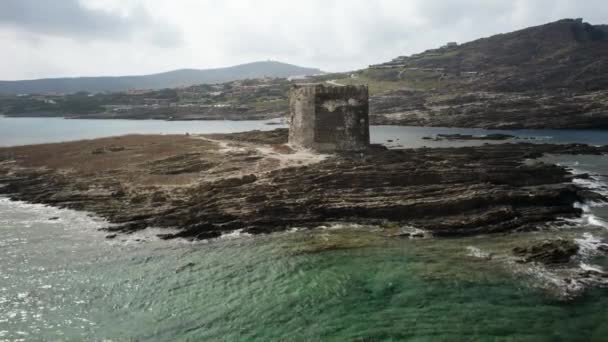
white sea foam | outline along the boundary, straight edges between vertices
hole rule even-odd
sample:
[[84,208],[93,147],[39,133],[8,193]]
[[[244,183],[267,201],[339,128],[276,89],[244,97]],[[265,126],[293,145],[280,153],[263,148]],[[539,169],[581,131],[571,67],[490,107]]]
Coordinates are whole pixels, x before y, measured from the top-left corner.
[[[30,227],[34,224],[61,224],[64,228],[72,227],[76,228],[80,227],[87,228],[101,228],[110,226],[110,224],[105,220],[86,212],[77,211],[66,209],[61,209],[40,204],[33,204],[21,201],[13,201],[4,197],[0,197],[0,211],[7,214],[0,218],[0,223],[9,224],[12,219],[12,215],[21,215],[17,218],[20,226]],[[59,218],[56,220],[48,220],[51,218]],[[27,216],[23,215],[27,212]]]
[[591,211],[591,207],[590,205],[586,203],[577,202],[573,204],[574,208],[575,208],[583,210],[584,213],[588,213]]
[[600,176],[591,176],[587,179],[579,178],[575,178],[572,182],[582,188],[593,191],[605,196],[608,196],[608,187],[605,182],[601,180]]
[[236,239],[246,237],[250,237],[253,235],[242,231],[244,230],[240,229],[238,230],[236,230],[229,233],[222,234],[219,238],[220,239]]
[[587,215],[586,214],[587,220],[589,225],[594,226],[602,227],[608,229],[608,222],[600,218],[595,215],[591,214]]
[[583,258],[599,254],[598,247],[603,244],[602,240],[592,234],[587,232],[580,238],[575,239],[575,241],[579,246],[580,250],[579,251],[579,255],[583,257]]
[[581,262],[580,265],[581,269],[585,271],[589,271],[601,273],[604,273],[603,269],[600,266],[587,264],[583,262]]
[[[589,178],[576,178],[572,180],[574,184],[584,189],[595,192],[603,196],[608,197],[608,186],[601,176],[596,174],[591,174],[584,170],[577,168],[580,164],[578,161],[571,164],[576,167],[569,166],[568,169],[573,175],[589,174]],[[582,210],[584,214],[580,219],[567,219],[566,221],[576,225],[601,227],[608,229],[608,222],[593,213],[593,208],[603,207],[608,205],[608,203],[593,201],[587,201],[583,203],[578,202],[574,204],[574,207]]]
[[492,254],[487,252],[483,251],[477,247],[473,246],[467,246],[466,249],[469,253],[467,255],[472,257],[484,259],[490,259],[492,256]]
[[108,243],[113,244],[138,244],[149,241],[157,241],[161,239],[157,235],[164,234],[175,234],[181,231],[177,229],[163,228],[153,227],[149,227],[142,230],[136,231],[130,234],[122,234],[114,239],[108,240]]
[[530,285],[534,287],[537,287],[551,292],[562,298],[567,298],[578,295],[585,289],[586,285],[581,281],[572,278],[572,274],[573,270],[551,270],[541,264],[532,263],[523,265],[511,260],[510,264],[515,273],[525,275],[535,280]]
[[329,224],[323,225],[316,227],[316,229],[327,230],[343,230],[347,229],[352,230],[364,230],[368,231],[373,230],[378,230],[381,228],[378,226],[370,225],[366,225],[354,223],[331,223]]
[[608,229],[608,222],[601,218],[596,215],[592,214],[588,207],[583,209],[584,213],[581,217],[577,218],[563,218],[563,221],[568,222],[571,228],[577,228],[583,226],[589,226],[600,227]]

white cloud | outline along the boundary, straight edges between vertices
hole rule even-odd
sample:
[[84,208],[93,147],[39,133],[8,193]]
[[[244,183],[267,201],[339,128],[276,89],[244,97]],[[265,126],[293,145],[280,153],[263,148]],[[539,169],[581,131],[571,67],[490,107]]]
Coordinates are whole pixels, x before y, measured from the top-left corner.
[[[203,68],[225,66],[259,60],[272,59],[334,71],[350,70],[364,67],[369,64],[385,61],[397,55],[410,54],[438,46],[448,41],[465,41],[565,18],[583,17],[591,23],[608,23],[608,7],[600,0],[588,0],[583,3],[575,0],[464,0],[460,1],[438,0],[310,0],[298,2],[271,0],[79,0],[63,0],[47,4],[63,3],[63,11],[51,10],[43,23],[35,21],[37,8],[13,7],[14,15],[0,15],[0,44],[12,47],[0,66],[0,79],[13,79],[58,76],[138,74],[158,72],[182,67]],[[3,0],[0,6],[28,3],[46,4],[35,0]],[[64,14],[71,13],[70,21],[66,24]]]

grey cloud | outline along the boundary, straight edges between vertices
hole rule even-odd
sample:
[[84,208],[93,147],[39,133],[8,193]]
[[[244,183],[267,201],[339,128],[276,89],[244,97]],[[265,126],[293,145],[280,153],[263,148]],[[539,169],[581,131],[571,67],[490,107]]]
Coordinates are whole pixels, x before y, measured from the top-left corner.
[[177,45],[181,40],[181,34],[174,28],[157,22],[152,19],[144,8],[140,7],[130,11],[129,15],[121,15],[103,10],[86,8],[77,0],[42,1],[36,0],[1,0],[0,5],[0,25],[7,25],[30,33],[75,38],[115,40],[130,38],[138,34],[144,34],[148,40],[157,45],[166,46]]
[[[114,4],[121,9],[118,13],[88,8],[76,0],[0,0],[0,41],[5,46],[13,46],[14,54],[5,58],[0,66],[0,76],[17,78],[23,75],[55,75],[59,71],[76,75],[150,73],[177,67],[217,67],[271,58],[291,63],[317,67],[329,71],[346,71],[389,60],[395,56],[416,53],[442,45],[449,41],[465,42],[560,19],[581,17],[594,24],[608,23],[608,7],[605,0],[449,0],[309,0],[297,2],[281,0],[114,0]],[[103,40],[103,44],[82,44],[90,40]],[[105,0],[95,0],[96,5],[103,5]],[[178,27],[180,35],[168,22]],[[181,36],[183,44],[175,46]],[[68,40],[54,37],[73,37]],[[20,29],[5,29],[10,26]]]

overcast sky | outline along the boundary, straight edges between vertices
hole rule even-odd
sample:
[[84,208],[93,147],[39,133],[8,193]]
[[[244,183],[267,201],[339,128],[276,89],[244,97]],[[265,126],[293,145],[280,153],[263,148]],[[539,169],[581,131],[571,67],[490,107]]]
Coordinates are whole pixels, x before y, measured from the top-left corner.
[[3,46],[0,61],[0,80],[71,76],[146,74],[181,68],[211,68],[269,59],[305,66],[318,67],[326,71],[343,71],[361,68],[373,63],[384,62],[398,55],[414,53],[439,46],[448,41],[462,42],[560,19],[581,17],[593,24],[608,23],[608,7],[604,0],[316,0],[142,0],[0,0],[0,42]]

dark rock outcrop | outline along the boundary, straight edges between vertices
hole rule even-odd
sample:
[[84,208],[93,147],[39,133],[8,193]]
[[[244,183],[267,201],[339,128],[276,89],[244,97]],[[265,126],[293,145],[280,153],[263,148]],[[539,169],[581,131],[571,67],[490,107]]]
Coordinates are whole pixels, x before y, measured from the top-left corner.
[[423,139],[430,140],[437,140],[435,141],[444,140],[460,141],[475,140],[487,140],[502,141],[512,139],[516,139],[517,137],[512,135],[495,133],[495,134],[480,135],[458,134],[438,134],[433,137],[423,137]]
[[513,249],[513,254],[521,258],[520,261],[524,263],[537,262],[545,264],[560,264],[569,262],[573,256],[577,254],[579,250],[579,246],[573,240],[560,239],[555,240],[545,241],[534,243],[525,247],[517,247]]

